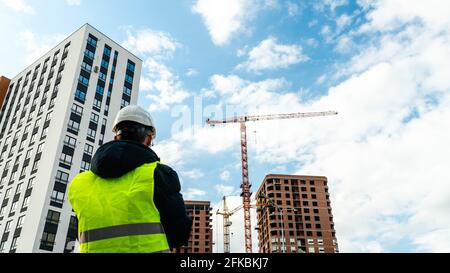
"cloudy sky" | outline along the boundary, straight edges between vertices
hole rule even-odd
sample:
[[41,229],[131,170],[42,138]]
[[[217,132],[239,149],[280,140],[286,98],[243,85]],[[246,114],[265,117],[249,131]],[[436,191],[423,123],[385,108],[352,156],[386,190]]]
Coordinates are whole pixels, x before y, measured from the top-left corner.
[[[150,110],[156,119],[158,134],[155,149],[163,160],[179,172],[185,199],[210,200],[217,206],[223,194],[230,195],[230,208],[239,205],[240,163],[239,128],[233,125],[210,128],[203,123],[210,115],[220,118],[233,113],[261,114],[333,110],[340,111],[338,116],[308,119],[261,122],[248,125],[250,178],[255,192],[267,173],[323,175],[328,177],[337,237],[341,252],[450,252],[450,143],[450,1],[436,0],[325,0],[311,1],[277,0],[175,0],[171,1],[41,0],[0,0],[0,74],[12,77],[66,36],[88,22],[142,58],[143,66],[139,104]],[[231,251],[243,252],[243,217],[240,211],[233,218]],[[217,247],[222,249],[220,228]]]

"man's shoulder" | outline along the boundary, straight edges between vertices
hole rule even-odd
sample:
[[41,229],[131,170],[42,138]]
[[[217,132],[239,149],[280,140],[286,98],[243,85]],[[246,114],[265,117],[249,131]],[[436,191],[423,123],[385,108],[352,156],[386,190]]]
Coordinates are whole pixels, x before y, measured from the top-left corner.
[[162,163],[158,163],[156,169],[154,170],[164,175],[177,175],[176,171],[169,166]]
[[178,175],[175,170],[170,167],[170,166],[161,163],[160,162],[155,169],[155,186],[156,186],[169,192],[178,192],[180,189],[180,184],[179,180]]

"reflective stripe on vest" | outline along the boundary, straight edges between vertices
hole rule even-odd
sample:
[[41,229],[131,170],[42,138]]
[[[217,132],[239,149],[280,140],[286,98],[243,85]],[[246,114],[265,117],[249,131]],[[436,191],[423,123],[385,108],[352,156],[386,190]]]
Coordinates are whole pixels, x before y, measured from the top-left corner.
[[79,240],[81,244],[95,241],[108,239],[125,236],[141,235],[158,234],[164,234],[163,226],[159,223],[140,223],[136,224],[127,224],[123,225],[106,227],[87,231],[81,232]]

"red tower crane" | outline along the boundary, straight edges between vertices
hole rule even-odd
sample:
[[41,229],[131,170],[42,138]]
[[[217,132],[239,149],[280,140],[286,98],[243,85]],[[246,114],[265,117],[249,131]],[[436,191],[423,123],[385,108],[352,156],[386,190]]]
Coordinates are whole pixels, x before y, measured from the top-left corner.
[[243,199],[244,216],[245,234],[245,245],[246,253],[252,253],[251,225],[250,214],[250,203],[251,191],[250,193],[251,184],[249,180],[247,148],[246,125],[245,123],[251,121],[255,121],[274,120],[281,119],[302,118],[335,115],[339,114],[335,111],[327,111],[325,112],[292,113],[286,114],[256,115],[250,115],[240,116],[219,120],[215,120],[207,119],[206,123],[212,126],[220,124],[235,123],[240,123],[241,149],[242,173],[242,183],[240,187],[242,188],[241,196]]

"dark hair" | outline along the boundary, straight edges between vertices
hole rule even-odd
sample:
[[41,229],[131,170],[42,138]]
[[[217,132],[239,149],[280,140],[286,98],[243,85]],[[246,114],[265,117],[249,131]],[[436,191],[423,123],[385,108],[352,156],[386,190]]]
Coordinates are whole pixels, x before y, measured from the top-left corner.
[[116,126],[117,130],[116,136],[120,136],[120,140],[124,140],[135,141],[141,143],[144,141],[147,135],[151,134],[152,130],[152,127],[146,126],[143,125],[132,121],[122,121]]

